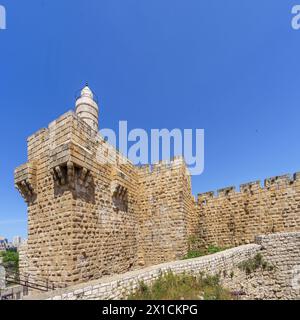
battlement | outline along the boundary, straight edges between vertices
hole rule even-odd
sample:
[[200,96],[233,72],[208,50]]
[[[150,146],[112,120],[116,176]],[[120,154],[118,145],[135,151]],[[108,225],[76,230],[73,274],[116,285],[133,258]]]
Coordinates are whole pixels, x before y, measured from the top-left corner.
[[213,199],[215,195],[214,192],[215,191],[212,191],[203,193],[197,195],[197,202],[200,204],[202,204],[206,202],[207,200],[212,199]]
[[290,184],[294,181],[293,176],[289,174],[285,174],[285,175],[271,177],[264,180],[264,186],[267,188],[271,188],[272,186],[276,186],[280,185],[282,186],[286,186]]
[[206,204],[207,200],[233,196],[237,195],[250,193],[253,194],[261,191],[270,189],[275,188],[283,188],[291,185],[300,180],[300,172],[297,173],[271,177],[264,180],[264,184],[265,185],[261,186],[261,181],[259,180],[247,183],[241,184],[238,191],[235,186],[231,186],[219,189],[215,192],[213,191],[202,193],[197,194],[198,204]]
[[243,184],[240,185],[240,192],[243,193],[248,193],[255,192],[261,189],[261,181],[259,180],[256,181]]
[[138,173],[141,174],[149,174],[151,173],[151,169],[152,169],[150,165],[149,164],[145,164],[145,165],[136,166],[137,170],[138,168]]
[[230,187],[219,189],[217,190],[217,194],[219,197],[228,196],[235,193],[236,191],[235,192],[235,188],[234,186],[230,186]]
[[293,177],[294,183],[296,181],[300,181],[300,172],[296,172]]
[[139,170],[139,173],[151,174],[152,173],[158,173],[166,170],[170,170],[175,169],[181,167],[186,167],[185,159],[181,156],[175,156],[177,157],[173,157],[170,161],[166,160],[162,160],[158,162],[153,164],[149,164],[138,166],[135,167]]

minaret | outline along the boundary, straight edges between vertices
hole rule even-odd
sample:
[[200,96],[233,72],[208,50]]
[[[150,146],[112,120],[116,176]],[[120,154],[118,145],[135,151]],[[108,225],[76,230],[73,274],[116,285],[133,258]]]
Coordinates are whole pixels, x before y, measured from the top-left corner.
[[82,89],[80,97],[76,100],[76,106],[75,111],[77,115],[81,118],[95,130],[98,131],[98,117],[99,111],[98,106],[95,100],[94,99],[94,95],[90,88],[87,85]]

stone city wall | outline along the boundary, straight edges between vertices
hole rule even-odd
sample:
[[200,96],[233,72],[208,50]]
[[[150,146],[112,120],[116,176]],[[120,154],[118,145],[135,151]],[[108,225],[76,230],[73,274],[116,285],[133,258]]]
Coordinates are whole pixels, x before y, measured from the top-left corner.
[[240,192],[236,192],[234,187],[218,190],[216,197],[213,191],[198,195],[197,210],[200,219],[199,234],[204,244],[213,244],[225,247],[238,245],[253,242],[256,236],[260,234],[266,234],[280,232],[287,232],[300,231],[300,174],[296,173],[291,177],[287,175],[266,179],[264,182],[264,187],[261,187],[260,181],[241,185]]
[[143,252],[144,262],[146,266],[168,261],[177,260],[183,257],[186,253],[188,249],[188,238],[192,230],[191,226],[194,221],[190,221],[190,208],[185,204],[187,203],[192,207],[191,185],[185,164],[182,158],[176,158],[170,163],[163,162],[150,166],[145,166],[139,169],[139,192],[138,196],[139,210],[139,221],[141,236],[141,247]]

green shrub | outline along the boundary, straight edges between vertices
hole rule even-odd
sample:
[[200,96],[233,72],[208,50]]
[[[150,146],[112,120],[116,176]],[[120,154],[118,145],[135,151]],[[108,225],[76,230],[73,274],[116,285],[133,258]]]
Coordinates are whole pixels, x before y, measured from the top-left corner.
[[195,250],[189,250],[187,254],[182,258],[185,259],[190,259],[199,257],[205,255],[205,253],[201,251]]
[[143,282],[140,282],[138,289],[127,298],[130,300],[194,300],[206,299],[204,300],[232,300],[233,298],[229,291],[225,289],[220,285],[218,276],[197,276],[199,277],[185,274],[176,275],[171,272],[169,272],[163,275],[160,275],[158,279],[154,281],[152,285],[147,285]]
[[258,253],[252,258],[240,263],[238,266],[240,270],[242,270],[248,275],[255,271],[259,269],[270,271],[274,269],[274,266],[265,261],[260,253]]
[[199,257],[216,253],[230,248],[228,247],[220,247],[212,245],[209,245],[208,247],[204,249],[194,250],[189,249],[188,253],[182,258],[184,259],[188,259],[195,258]]

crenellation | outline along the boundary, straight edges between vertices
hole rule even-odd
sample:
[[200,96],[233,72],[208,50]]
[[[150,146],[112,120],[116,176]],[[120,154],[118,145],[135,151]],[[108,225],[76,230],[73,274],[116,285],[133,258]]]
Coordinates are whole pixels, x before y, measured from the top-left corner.
[[157,162],[150,165],[149,164],[140,166],[138,168],[141,170],[147,170],[148,172],[157,173],[161,172],[163,170],[169,170],[167,171],[174,169],[176,170],[179,167],[184,167],[186,170],[186,165],[183,157],[181,156],[177,156],[169,160],[161,160]]
[[291,175],[287,174],[285,175],[277,176],[265,179],[264,182],[264,187],[267,188],[283,186],[286,186],[290,184],[292,180],[291,177]]
[[206,204],[209,199],[213,199],[215,197],[215,193],[214,191],[210,191],[210,192],[201,193],[197,195],[197,198],[198,204]]
[[240,185],[240,192],[243,193],[250,193],[259,192],[261,189],[261,181],[259,180],[256,181],[243,184]]
[[236,188],[233,186],[229,186],[231,187],[228,187],[220,189],[217,190],[217,196],[220,197],[225,197],[233,195],[236,191]]
[[300,172],[296,172],[295,174],[294,172],[293,179],[295,183],[297,180],[297,182],[300,181]]

